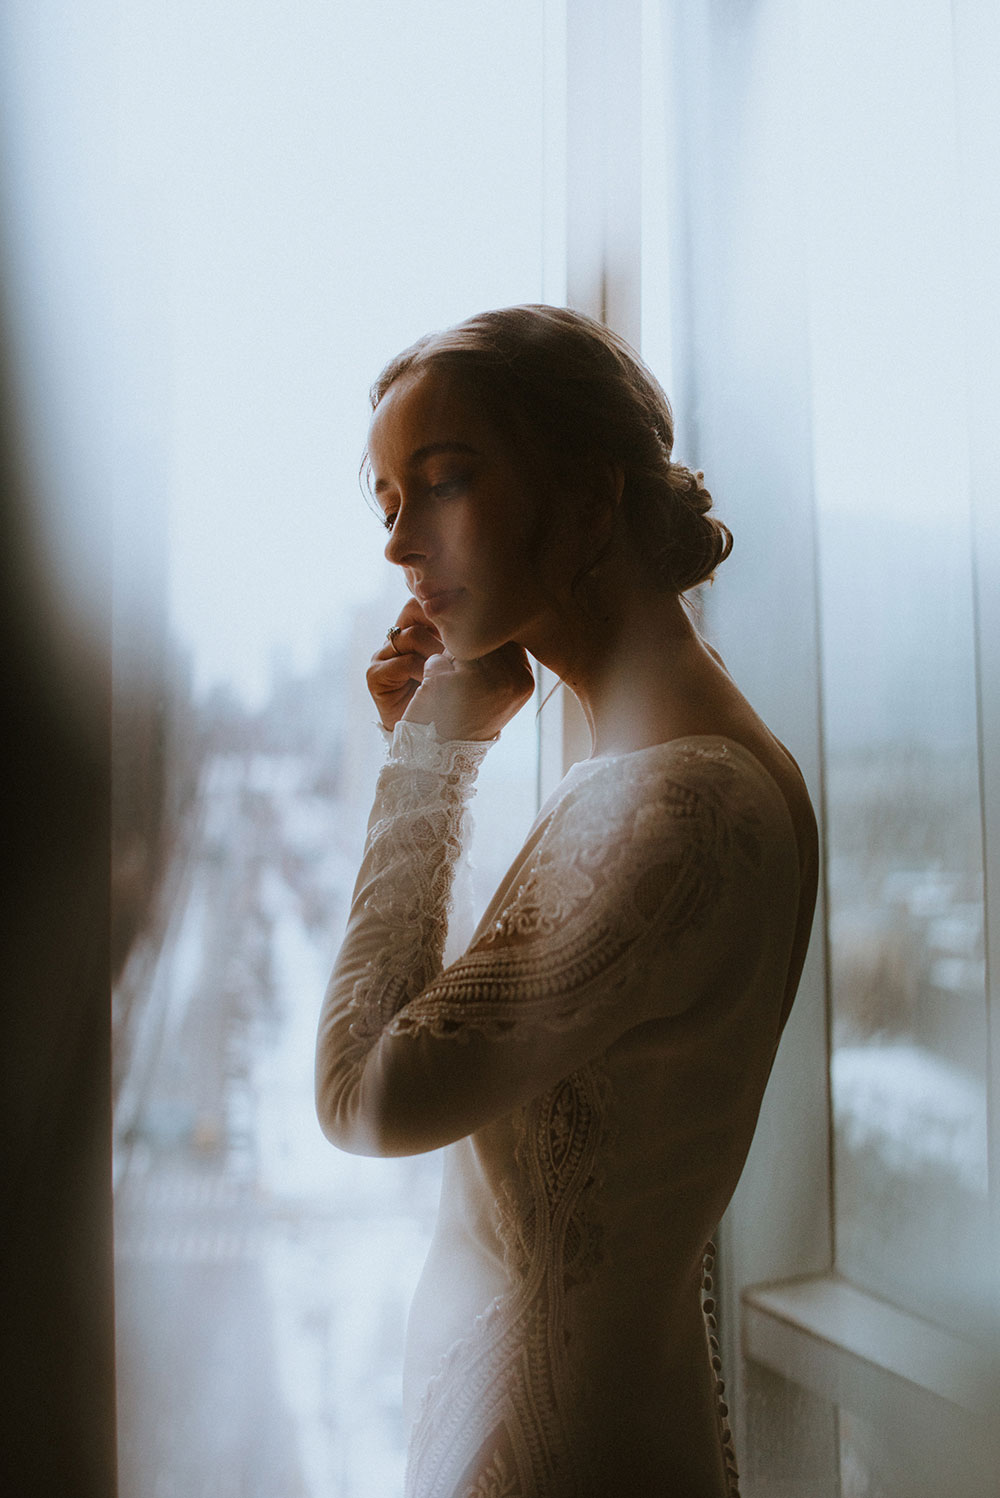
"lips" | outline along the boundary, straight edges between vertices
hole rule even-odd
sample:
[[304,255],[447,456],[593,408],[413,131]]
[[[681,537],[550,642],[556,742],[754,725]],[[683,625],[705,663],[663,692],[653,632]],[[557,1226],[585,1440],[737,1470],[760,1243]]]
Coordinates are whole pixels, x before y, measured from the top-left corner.
[[447,610],[457,599],[464,590],[422,585],[414,589],[414,594],[423,608],[426,615],[431,618]]

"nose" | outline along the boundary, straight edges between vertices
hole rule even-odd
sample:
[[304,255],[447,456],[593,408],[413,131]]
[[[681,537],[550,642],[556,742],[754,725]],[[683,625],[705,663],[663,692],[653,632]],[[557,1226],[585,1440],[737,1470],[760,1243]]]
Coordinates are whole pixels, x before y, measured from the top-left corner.
[[428,542],[426,537],[421,534],[412,511],[404,505],[397,513],[383,553],[389,562],[403,567],[419,563],[427,556]]

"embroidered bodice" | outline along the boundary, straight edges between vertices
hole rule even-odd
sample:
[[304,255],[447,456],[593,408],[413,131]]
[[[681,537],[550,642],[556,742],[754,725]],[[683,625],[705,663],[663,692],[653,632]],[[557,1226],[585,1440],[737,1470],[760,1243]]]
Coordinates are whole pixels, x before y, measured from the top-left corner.
[[774,780],[748,750],[727,738],[695,737],[574,766],[545,806],[463,955],[443,967],[450,895],[475,779],[487,743],[439,743],[432,727],[399,723],[379,781],[347,930],[322,1011],[317,1052],[317,1108],[328,1138],[356,1153],[407,1154],[447,1146],[439,1222],[410,1316],[404,1395],[411,1424],[407,1498],[594,1498],[612,1492],[720,1498],[737,1490],[718,1376],[708,1243],[742,1169],[782,1024],[798,900],[798,858],[788,808]]

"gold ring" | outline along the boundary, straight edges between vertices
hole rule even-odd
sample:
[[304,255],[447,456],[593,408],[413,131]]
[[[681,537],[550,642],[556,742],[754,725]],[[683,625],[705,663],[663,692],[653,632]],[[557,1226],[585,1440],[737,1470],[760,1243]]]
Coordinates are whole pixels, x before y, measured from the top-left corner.
[[386,633],[386,638],[395,653],[399,655],[400,653],[397,648],[395,642],[397,637],[401,632],[401,627],[396,624],[391,624]]

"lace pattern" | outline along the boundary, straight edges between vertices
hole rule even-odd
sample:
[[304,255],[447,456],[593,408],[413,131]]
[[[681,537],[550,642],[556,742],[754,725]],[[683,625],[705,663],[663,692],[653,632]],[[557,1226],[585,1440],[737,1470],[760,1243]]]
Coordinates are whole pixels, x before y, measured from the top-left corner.
[[541,840],[527,877],[470,951],[391,1021],[389,1035],[429,1030],[435,1037],[468,1040],[474,1033],[496,1040],[536,1027],[552,1032],[588,1026],[598,1009],[613,1009],[634,977],[645,946],[692,940],[725,899],[735,861],[760,867],[760,833],[752,804],[734,819],[736,776],[725,746],[688,755],[677,776],[665,779],[662,769],[631,765],[623,778],[591,775],[561,808],[558,828]]
[[599,1160],[608,1140],[607,1077],[596,1063],[571,1075],[543,1096],[519,1110],[515,1171],[508,1180],[501,1210],[501,1235],[513,1289],[495,1300],[466,1337],[451,1347],[425,1396],[411,1435],[405,1498],[456,1498],[497,1492],[516,1498],[586,1498],[595,1488],[571,1433],[574,1381],[567,1355],[572,1330],[567,1315],[567,1292],[587,1281],[601,1260],[601,1233],[592,1199],[599,1182]]
[[389,763],[444,776],[450,783],[474,778],[487,752],[498,739],[464,741],[439,739],[434,724],[412,723],[401,719],[395,726],[389,744]]
[[[366,854],[369,889],[363,906],[381,924],[387,939],[379,952],[371,957],[354,984],[349,1005],[353,1016],[350,1031],[362,1053],[380,1036],[395,1013],[428,985],[441,968],[455,871],[468,831],[467,811],[480,765],[493,741],[439,742],[433,725],[398,722],[393,733],[387,762],[376,785],[375,805],[378,810],[369,827]],[[420,880],[398,876],[402,871],[420,869]]]
[[[364,1109],[402,1092],[453,1114],[422,1143],[420,1114],[411,1110],[387,1137],[412,1149],[460,1138],[502,1116],[517,1142],[492,1178],[493,1210],[509,1288],[491,1301],[447,1353],[426,1391],[410,1438],[406,1498],[583,1498],[596,1488],[582,1461],[573,1419],[583,1375],[572,1360],[574,1293],[591,1283],[603,1262],[602,1175],[618,1125],[605,1056],[617,1036],[651,1018],[683,1014],[697,995],[686,986],[741,918],[748,890],[762,887],[767,829],[758,785],[723,742],[678,743],[579,767],[522,863],[520,876],[460,960],[441,970],[452,886],[477,770],[490,744],[442,744],[430,726],[399,724],[381,774],[349,926],[321,1019],[317,1080],[327,1116],[348,1141],[387,1138],[379,1121],[369,1126]],[[737,1498],[737,1481],[720,1380],[719,1427],[731,1498]],[[708,1260],[705,1313],[708,1356],[719,1373]],[[489,1097],[488,1110],[476,1113],[478,1096]]]

